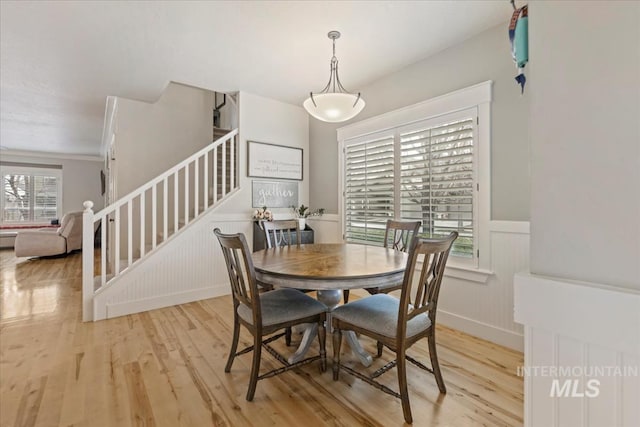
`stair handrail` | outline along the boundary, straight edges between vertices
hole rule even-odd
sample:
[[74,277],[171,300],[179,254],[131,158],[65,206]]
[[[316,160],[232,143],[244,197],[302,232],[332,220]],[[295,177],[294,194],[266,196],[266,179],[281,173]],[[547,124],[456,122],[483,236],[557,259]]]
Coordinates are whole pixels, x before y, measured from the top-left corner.
[[177,164],[161,174],[132,191],[106,207],[94,214],[94,222],[101,219],[110,212],[122,206],[132,199],[140,195],[154,186],[161,182],[168,177],[172,175],[206,153],[216,148],[237,135],[238,129],[236,128],[217,140],[208,145],[181,162]]

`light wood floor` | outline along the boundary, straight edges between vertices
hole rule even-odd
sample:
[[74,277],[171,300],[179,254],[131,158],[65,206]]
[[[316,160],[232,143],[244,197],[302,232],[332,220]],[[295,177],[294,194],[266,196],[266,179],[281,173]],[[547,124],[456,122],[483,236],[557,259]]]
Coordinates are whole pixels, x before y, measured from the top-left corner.
[[[251,354],[237,357],[230,374],[223,373],[231,336],[232,318],[231,298],[227,296],[94,323],[81,323],[81,254],[74,254],[66,258],[31,260],[14,257],[13,250],[0,250],[0,426],[155,426],[395,426],[404,424],[400,401],[344,373],[338,383],[332,380],[330,367],[323,375],[315,364],[258,382],[254,402],[245,401]],[[448,394],[439,394],[434,378],[429,374],[409,364],[409,388],[415,426],[515,426],[523,423],[523,381],[514,373],[523,360],[522,354],[447,328],[438,327],[438,349]],[[412,355],[429,364],[426,341],[413,347]],[[277,367],[278,362],[263,351],[263,369]],[[397,390],[396,370],[382,376],[388,385]],[[363,337],[364,347],[375,354],[375,343]],[[371,369],[379,368],[385,361],[375,358]],[[241,341],[248,346],[250,336],[243,331]],[[355,362],[349,352],[342,359]],[[284,352],[292,352],[282,344],[277,347]],[[328,356],[332,355],[331,342],[328,338]],[[388,360],[391,354],[386,350],[382,359]]]

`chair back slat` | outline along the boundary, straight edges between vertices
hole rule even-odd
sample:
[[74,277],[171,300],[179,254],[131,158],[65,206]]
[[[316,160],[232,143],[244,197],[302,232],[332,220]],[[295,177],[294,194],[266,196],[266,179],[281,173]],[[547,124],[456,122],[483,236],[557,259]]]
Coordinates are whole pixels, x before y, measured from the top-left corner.
[[276,221],[266,221],[261,224],[264,231],[266,244],[267,248],[270,248],[282,246],[290,246],[293,242],[292,230],[295,234],[296,243],[299,247],[301,243],[301,235],[299,227],[299,222],[296,220],[280,220]]
[[388,248],[392,248],[399,251],[407,252],[410,247],[413,240],[418,234],[418,231],[422,221],[409,221],[405,222],[392,220],[388,220],[385,231],[384,242],[384,247]]
[[[435,320],[440,287],[444,273],[449,253],[453,243],[458,236],[458,232],[452,232],[446,238],[436,239],[415,239],[410,250],[402,288],[398,327],[398,333],[403,335],[406,331],[406,323],[419,314],[427,312],[433,325]],[[415,297],[412,302],[414,282],[414,272],[421,261],[422,265],[420,276],[415,285]]]
[[242,304],[250,308],[253,313],[253,324],[261,328],[261,312],[258,288],[252,259],[248,247],[245,236],[241,233],[233,234],[224,234],[217,228],[213,231],[220,243],[227,268],[235,307]]

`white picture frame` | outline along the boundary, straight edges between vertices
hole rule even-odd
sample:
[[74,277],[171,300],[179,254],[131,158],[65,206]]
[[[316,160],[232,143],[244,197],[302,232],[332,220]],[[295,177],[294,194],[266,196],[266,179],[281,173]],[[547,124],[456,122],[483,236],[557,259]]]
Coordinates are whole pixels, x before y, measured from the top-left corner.
[[270,178],[303,181],[303,149],[299,148],[254,141],[247,141],[248,155],[247,175],[250,177],[261,178]]

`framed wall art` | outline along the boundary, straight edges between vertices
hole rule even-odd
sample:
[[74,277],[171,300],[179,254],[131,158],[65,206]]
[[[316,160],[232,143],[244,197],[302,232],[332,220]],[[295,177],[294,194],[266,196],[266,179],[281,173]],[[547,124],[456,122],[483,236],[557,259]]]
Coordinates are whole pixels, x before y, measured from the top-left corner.
[[247,141],[248,147],[248,162],[247,171],[249,177],[297,180],[301,181],[303,178],[303,149],[299,148],[267,143],[252,141]]
[[269,208],[287,208],[291,206],[297,206],[298,202],[298,183],[287,181],[264,181],[252,180],[252,207],[257,208],[265,206]]

